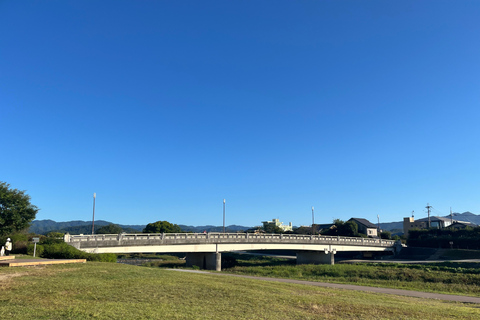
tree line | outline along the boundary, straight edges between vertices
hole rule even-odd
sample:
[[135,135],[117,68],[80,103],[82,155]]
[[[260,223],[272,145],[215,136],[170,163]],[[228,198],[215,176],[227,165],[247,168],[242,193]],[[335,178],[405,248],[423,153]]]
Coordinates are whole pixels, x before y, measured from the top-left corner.
[[415,229],[409,230],[407,245],[414,247],[450,248],[465,249],[480,249],[480,226],[475,227],[468,227],[461,229],[448,228],[440,229]]

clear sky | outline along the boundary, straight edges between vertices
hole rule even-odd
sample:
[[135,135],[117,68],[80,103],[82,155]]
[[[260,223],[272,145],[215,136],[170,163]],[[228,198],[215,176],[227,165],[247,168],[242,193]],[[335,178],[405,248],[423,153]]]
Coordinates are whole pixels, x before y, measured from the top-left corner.
[[27,192],[40,210],[36,219],[69,220],[92,220],[93,193],[97,193],[95,218],[122,224],[144,224],[160,220],[189,225],[222,225],[223,198],[226,198],[226,223],[253,226],[273,218],[296,225],[312,224],[311,206],[315,207],[315,223],[328,223],[337,218],[362,217],[374,222],[400,221],[414,210],[416,218],[425,217],[427,202],[434,207],[433,215],[447,215],[451,206],[454,212],[480,212],[480,1],[114,1],[0,1],[0,180]]

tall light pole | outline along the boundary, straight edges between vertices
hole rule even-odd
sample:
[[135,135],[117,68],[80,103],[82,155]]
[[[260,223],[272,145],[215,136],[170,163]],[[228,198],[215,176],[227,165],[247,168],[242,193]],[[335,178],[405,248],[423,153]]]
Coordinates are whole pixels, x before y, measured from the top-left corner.
[[94,193],[93,196],[93,211],[92,226],[92,236],[94,233],[94,227],[95,211],[95,205],[96,193]]
[[380,227],[379,216],[377,213],[378,227],[378,232],[380,235]]
[[223,233],[225,233],[225,199],[223,199]]
[[314,208],[312,205],[312,235],[314,235]]

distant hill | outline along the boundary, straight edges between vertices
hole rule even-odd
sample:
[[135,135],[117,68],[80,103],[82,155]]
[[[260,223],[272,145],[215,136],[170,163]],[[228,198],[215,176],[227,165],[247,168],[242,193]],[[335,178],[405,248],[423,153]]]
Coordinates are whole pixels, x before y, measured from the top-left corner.
[[[29,231],[38,234],[46,234],[52,231],[63,232],[67,232],[71,234],[87,234],[91,233],[92,223],[91,221],[83,221],[79,220],[63,222],[56,222],[52,220],[34,220],[31,224]],[[191,232],[200,233],[204,231],[211,232],[223,232],[223,226],[203,225],[205,226],[179,225],[182,230],[186,232]],[[480,216],[467,211],[462,213],[453,213],[454,220],[466,221],[480,226]],[[396,222],[380,223],[380,229],[397,232],[399,230],[403,230],[403,221]],[[118,224],[125,232],[129,233],[142,232],[146,225],[124,225]],[[250,229],[252,227],[235,225],[226,226],[226,232],[238,232]],[[103,220],[95,221],[95,229],[113,223]],[[450,218],[448,214],[445,218]]]
[[[91,233],[92,229],[92,221],[83,221],[79,220],[63,222],[56,222],[52,220],[34,220],[31,224],[29,230],[30,232],[40,234],[46,234],[53,231],[74,234],[87,234]],[[141,232],[145,227],[145,225],[118,225],[126,232]],[[95,222],[95,231],[97,228],[113,223],[103,220],[99,220]]]
[[[467,211],[468,212],[460,213],[453,213],[454,220],[457,220],[469,222],[476,224],[476,225],[480,225],[480,215],[477,215]],[[450,217],[448,214],[447,218]]]
[[[476,225],[480,225],[480,215],[477,215],[473,213],[466,211],[468,212],[458,213],[453,213],[453,219],[461,221],[470,222]],[[380,223],[380,227],[381,229],[390,231],[395,229],[399,229],[403,230],[403,220],[398,222]],[[450,218],[450,214],[444,217],[446,218]]]
[[380,223],[380,228],[383,230],[391,231],[392,230],[399,229],[403,230],[403,221],[398,222],[382,223]]
[[[179,225],[182,230],[188,232],[200,233],[204,231],[211,232],[223,232],[223,226],[215,226],[211,225],[201,226],[195,226]],[[235,225],[225,226],[226,232],[233,232],[244,231],[249,229],[252,227],[241,226]]]
[[[31,224],[29,231],[38,234],[46,234],[53,231],[58,232],[74,234],[90,234],[92,231],[92,221],[83,221],[79,220],[63,222],[56,222],[52,220],[34,220]],[[223,232],[223,226],[215,226],[211,225],[199,226],[195,226],[179,225],[182,230],[186,232],[191,232],[200,233],[204,231],[211,232]],[[125,232],[130,233],[141,232],[147,225],[124,225],[118,224]],[[249,229],[250,227],[231,225],[226,227],[226,232],[232,232],[243,231]],[[113,223],[103,220],[95,221],[95,230],[101,227]]]

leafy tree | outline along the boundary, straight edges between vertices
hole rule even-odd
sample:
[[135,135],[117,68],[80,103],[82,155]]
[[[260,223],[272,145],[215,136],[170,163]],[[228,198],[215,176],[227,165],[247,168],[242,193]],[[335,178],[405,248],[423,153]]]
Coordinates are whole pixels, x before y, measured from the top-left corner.
[[[293,233],[296,234],[300,234],[311,235],[312,233],[312,227],[310,226],[302,226],[293,230]],[[319,229],[318,225],[314,224],[314,234],[317,235],[318,235],[320,230]]]
[[380,234],[380,238],[383,239],[391,239],[391,232],[387,231],[382,231]]
[[167,221],[158,221],[154,223],[150,223],[143,229],[143,233],[181,233],[182,231],[180,227],[176,224],[173,224]]
[[96,232],[98,234],[118,234],[123,232],[123,229],[119,226],[115,224],[108,224],[108,225],[98,228]]
[[345,221],[339,219],[335,219],[334,222],[334,226],[330,229],[326,230],[322,233],[323,235],[338,236],[343,236],[354,237],[359,236],[358,231],[358,226],[353,221],[349,221],[345,222]]
[[266,233],[275,233],[279,234],[280,233],[284,233],[284,230],[274,224],[272,224],[264,223],[263,229],[265,232]]
[[52,231],[53,232],[49,232],[46,236],[52,238],[63,238],[64,234],[65,233],[60,232],[56,232]]
[[36,214],[39,209],[30,203],[30,196],[25,193],[26,192],[15,189],[11,189],[9,184],[0,181],[0,235],[9,234],[13,232],[22,230],[28,227],[30,222],[35,219]]
[[358,236],[358,225],[352,221],[345,221],[347,222],[340,223],[338,224],[337,229],[340,236],[346,236],[353,237]]
[[480,249],[480,227],[468,227],[461,229],[446,228],[440,229],[435,228],[427,229],[415,229],[409,230],[407,244],[413,247],[449,248],[476,249],[476,250]]

